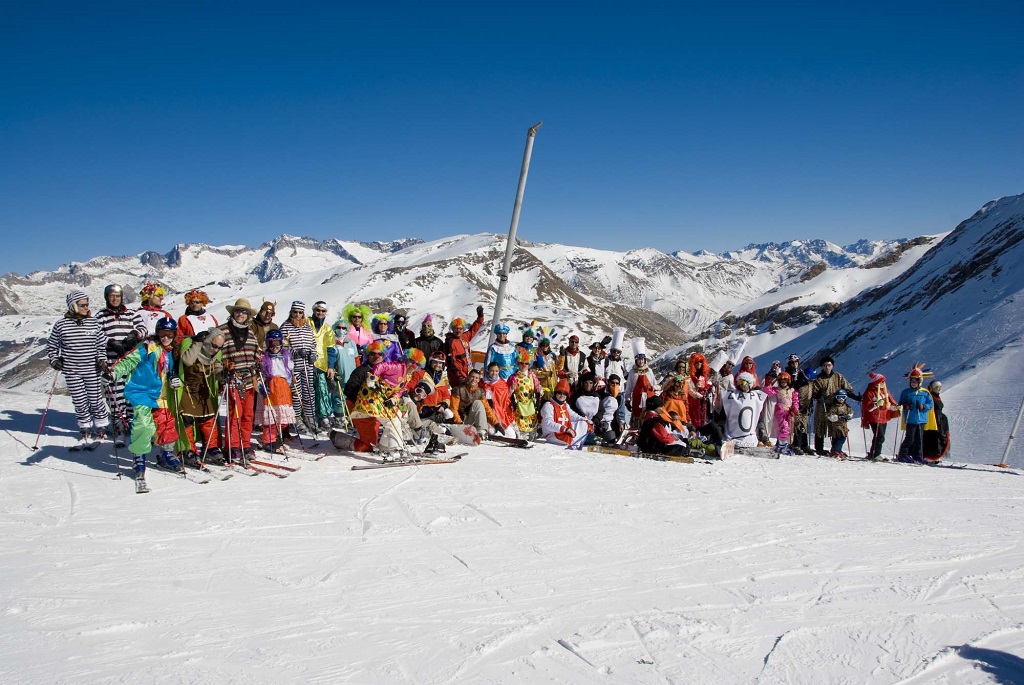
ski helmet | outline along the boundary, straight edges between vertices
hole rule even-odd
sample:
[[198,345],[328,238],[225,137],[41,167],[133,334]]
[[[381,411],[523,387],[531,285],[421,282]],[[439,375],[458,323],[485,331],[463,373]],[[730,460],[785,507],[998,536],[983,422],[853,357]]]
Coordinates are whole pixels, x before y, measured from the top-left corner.
[[265,339],[268,344],[274,341],[283,343],[284,334],[278,329],[270,329],[266,334]]
[[175,333],[177,332],[177,323],[172,317],[165,317],[157,321],[155,328],[157,334],[163,331],[167,331]]
[[434,361],[439,361],[443,363],[446,362],[446,355],[441,351],[436,351],[430,357],[429,361],[433,362]]
[[844,389],[840,389],[835,393],[835,398],[837,402],[845,402],[848,397],[848,392]]
[[108,284],[104,289],[103,293],[105,302],[109,305],[110,303],[110,296],[113,294],[118,294],[122,295],[122,304],[123,302],[123,290],[121,286],[117,284]]

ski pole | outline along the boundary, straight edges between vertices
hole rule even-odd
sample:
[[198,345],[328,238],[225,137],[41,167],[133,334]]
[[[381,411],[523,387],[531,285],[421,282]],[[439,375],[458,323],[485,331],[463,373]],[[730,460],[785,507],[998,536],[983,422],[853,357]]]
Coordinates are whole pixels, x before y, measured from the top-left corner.
[[338,387],[339,396],[343,411],[343,415],[348,427],[347,430],[354,429],[354,425],[351,419],[351,416],[347,404],[347,400],[344,394],[340,380],[336,379],[336,383]]
[[39,446],[39,442],[50,403],[53,395],[58,374],[54,373],[54,379],[49,392],[47,402],[42,415],[36,441],[33,450],[37,450]]
[[893,453],[893,460],[897,459],[896,458],[897,452],[897,446],[899,442],[899,434],[901,429],[901,425],[899,422],[896,429],[894,442]]
[[[117,410],[120,414],[120,408],[117,406],[116,399],[110,386],[110,384],[104,383],[104,387],[106,391],[106,399],[110,404],[112,409]],[[119,453],[117,445],[117,439],[115,435],[113,447],[117,471],[117,478],[121,480],[122,474],[120,464]],[[112,412],[111,413],[116,419],[117,415]]]

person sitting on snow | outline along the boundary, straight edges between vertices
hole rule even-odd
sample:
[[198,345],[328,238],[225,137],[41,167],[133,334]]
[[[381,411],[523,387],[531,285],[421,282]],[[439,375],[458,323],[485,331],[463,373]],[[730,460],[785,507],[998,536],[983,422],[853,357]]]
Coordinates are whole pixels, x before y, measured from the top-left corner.
[[735,379],[736,387],[729,390],[722,399],[723,408],[726,415],[726,440],[736,440],[736,447],[757,447],[756,427],[757,421],[766,398],[765,392],[753,389],[753,385],[758,381],[752,373],[742,372]]
[[604,389],[600,394],[600,403],[598,412],[594,415],[593,420],[596,434],[607,443],[616,443],[623,430],[622,408],[624,395],[621,391],[621,380],[617,374],[611,374],[608,378]]
[[495,426],[499,421],[487,402],[487,392],[481,384],[481,372],[474,368],[469,375],[466,384],[455,389],[451,397],[451,409],[454,415],[452,422],[458,424],[466,424],[474,426],[482,439],[487,439],[490,427]]
[[[647,402],[644,417],[640,427],[637,442],[637,446],[640,452],[650,454],[656,454],[670,456],[687,456],[696,451],[692,449],[681,425],[673,426],[673,420],[664,407],[664,401],[661,397],[653,396]],[[699,455],[704,455],[702,450]]]
[[600,408],[601,400],[600,393],[596,387],[597,377],[593,372],[588,371],[581,375],[579,384],[575,392],[570,397],[569,406],[577,413],[592,422]]
[[512,405],[511,394],[507,381],[500,379],[500,369],[497,362],[492,362],[486,369],[487,376],[482,381],[482,385],[486,398],[496,422],[492,424],[492,430],[495,434],[510,438],[515,438],[519,437],[516,431],[516,416]]
[[569,382],[563,378],[558,383],[551,401],[545,403],[541,410],[540,417],[540,425],[542,436],[547,442],[569,446],[578,439],[582,439],[586,434],[592,431],[593,425],[583,416],[574,411],[567,402],[570,391]]

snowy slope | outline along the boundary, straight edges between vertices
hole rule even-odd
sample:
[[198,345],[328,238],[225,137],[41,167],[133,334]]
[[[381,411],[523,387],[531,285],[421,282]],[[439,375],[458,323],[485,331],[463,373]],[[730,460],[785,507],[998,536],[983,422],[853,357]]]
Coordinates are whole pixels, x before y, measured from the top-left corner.
[[488,683],[887,684],[896,683],[966,685],[1021,682],[1024,675],[1024,552],[1018,540],[1024,517],[1018,472],[978,466],[959,470],[797,458],[770,460],[737,457],[716,465],[663,463],[540,447],[527,451],[484,445],[455,464],[353,473],[354,460],[334,453],[281,481],[265,475],[199,485],[151,471],[152,494],[136,496],[129,480],[117,480],[111,453],[66,453],[75,429],[68,398],[55,398],[40,451],[31,451],[44,394],[6,392],[0,409],[0,682],[33,685],[57,683]]

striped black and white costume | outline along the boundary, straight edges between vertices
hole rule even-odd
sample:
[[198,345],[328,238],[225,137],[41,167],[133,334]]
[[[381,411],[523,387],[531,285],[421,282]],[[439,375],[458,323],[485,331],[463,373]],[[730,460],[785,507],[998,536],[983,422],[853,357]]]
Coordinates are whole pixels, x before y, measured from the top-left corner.
[[76,302],[88,298],[83,291],[73,291],[67,297],[69,310],[53,327],[47,343],[47,356],[52,366],[59,358],[62,362],[65,380],[73,401],[78,425],[83,434],[92,431],[105,432],[109,424],[109,414],[100,383],[100,368],[106,368],[106,337],[98,320],[90,315],[83,316],[70,311]]
[[[107,339],[106,348],[106,359],[109,366],[113,366],[119,359],[134,348],[138,341],[147,338],[148,329],[139,313],[122,305],[113,309],[109,305],[97,313],[96,317]],[[131,404],[125,400],[123,394],[126,378],[120,378],[109,385],[115,404],[112,408],[115,415],[115,425],[123,415],[125,422],[124,432],[132,419]],[[134,332],[135,344],[128,345],[125,350],[124,340]]]
[[[280,329],[291,352],[293,363],[293,375],[295,386],[293,390],[293,406],[296,416],[301,416],[311,426],[315,426],[315,374],[314,363],[317,358],[316,341],[311,327],[304,323],[298,327],[289,320],[280,325]],[[292,309],[305,309],[301,302],[292,303]]]

